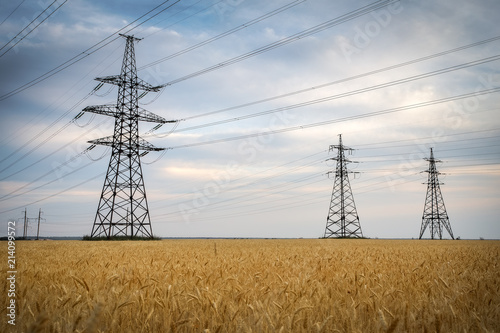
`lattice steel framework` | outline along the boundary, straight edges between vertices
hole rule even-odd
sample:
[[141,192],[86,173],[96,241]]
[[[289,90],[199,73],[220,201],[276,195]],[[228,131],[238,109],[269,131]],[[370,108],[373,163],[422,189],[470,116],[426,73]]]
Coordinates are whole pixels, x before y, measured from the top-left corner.
[[102,77],[95,80],[105,83],[113,84],[119,87],[116,105],[108,105],[88,106],[82,111],[115,117],[115,123],[113,136],[92,140],[88,143],[111,146],[111,155],[90,238],[118,236],[138,236],[152,238],[153,236],[140,158],[151,151],[160,151],[165,149],[156,147],[139,137],[139,121],[162,123],[172,122],[143,109],[138,107],[138,90],[157,92],[164,86],[153,86],[143,81],[137,77],[134,43],[141,40],[132,36],[120,35],[126,39],[126,44],[121,71],[121,75]]
[[328,216],[325,231],[324,238],[362,238],[363,236],[349,180],[349,173],[354,173],[347,170],[347,163],[353,163],[345,157],[345,150],[350,151],[354,150],[343,145],[341,134],[339,137],[339,145],[330,145],[329,152],[337,149],[337,158],[330,158],[337,161],[336,166],[336,170],[328,173],[334,173],[335,177]]
[[442,239],[443,231],[443,227],[447,230],[452,239],[454,239],[453,234],[440,188],[443,183],[439,183],[438,176],[441,173],[437,171],[436,164],[442,162],[434,158],[433,149],[432,147],[430,150],[430,158],[426,158],[425,160],[429,161],[429,168],[424,172],[428,172],[428,181],[422,184],[427,184],[427,191],[424,208],[419,239],[422,239],[424,232],[428,227],[430,231],[431,239],[435,239],[437,238]]

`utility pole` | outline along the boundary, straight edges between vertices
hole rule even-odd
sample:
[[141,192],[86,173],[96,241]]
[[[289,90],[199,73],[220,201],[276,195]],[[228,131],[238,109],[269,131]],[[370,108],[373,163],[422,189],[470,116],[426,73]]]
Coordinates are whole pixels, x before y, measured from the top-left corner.
[[25,208],[24,217],[23,234],[23,239],[26,239],[27,237],[28,222],[27,215],[27,208]]
[[41,214],[42,212],[40,207],[39,211],[38,220],[37,235],[36,240],[39,240],[39,234],[40,226]]
[[88,106],[82,111],[115,117],[114,135],[94,140],[88,142],[97,145],[111,146],[112,151],[90,238],[118,236],[126,236],[130,225],[130,237],[139,236],[153,238],[152,230],[140,158],[151,151],[161,151],[165,148],[157,148],[139,136],[139,121],[153,122],[161,124],[176,122],[169,121],[138,106],[139,90],[157,92],[165,86],[153,86],[138,78],[137,73],[134,46],[133,44],[141,39],[121,34],[126,40],[125,50],[120,74],[95,79],[98,81],[119,86],[116,105],[108,105]]
[[337,157],[329,160],[337,160],[336,170],[328,172],[328,174],[334,173],[335,177],[325,231],[324,238],[362,238],[363,236],[349,180],[349,173],[354,173],[347,170],[347,163],[354,163],[345,157],[345,150],[352,152],[353,149],[343,145],[341,134],[339,134],[339,145],[330,145],[329,152],[337,149]]
[[443,183],[439,183],[438,176],[441,173],[437,171],[436,164],[443,162],[434,158],[433,148],[430,148],[430,158],[425,158],[426,161],[429,161],[429,165],[428,170],[424,171],[428,173],[428,181],[422,184],[427,184],[427,192],[425,202],[419,239],[421,240],[425,231],[429,226],[431,237],[431,239],[442,239],[443,227],[447,230],[452,239],[454,238],[444,202],[440,188]]

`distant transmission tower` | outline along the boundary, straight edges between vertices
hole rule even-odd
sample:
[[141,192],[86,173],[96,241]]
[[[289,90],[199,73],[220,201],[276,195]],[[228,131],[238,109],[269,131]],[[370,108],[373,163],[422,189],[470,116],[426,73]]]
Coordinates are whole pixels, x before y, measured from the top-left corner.
[[[353,162],[345,158],[344,150],[352,151],[354,149],[346,147],[342,143],[342,136],[339,135],[339,145],[330,145],[329,152],[337,148],[337,157],[330,160],[337,160],[335,174],[335,178],[332,193],[330,206],[325,231],[324,238],[359,238],[363,237],[361,228],[358,217],[354,200],[349,181],[349,173],[353,173],[347,170],[347,163]],[[334,173],[332,171],[328,173]]]
[[137,77],[134,42],[141,40],[132,36],[120,35],[126,39],[126,44],[121,71],[120,75],[109,76],[95,79],[101,82],[117,85],[119,87],[116,105],[110,105],[88,106],[82,111],[115,117],[114,135],[94,140],[88,142],[97,145],[111,146],[111,156],[97,210],[90,238],[100,237],[123,236],[139,236],[152,238],[153,236],[142,171],[140,158],[151,151],[161,151],[165,148],[157,148],[140,137],[138,125],[139,121],[153,122],[162,124],[175,121],[168,121],[157,115],[138,107],[138,90],[158,92],[163,86],[152,86]]
[[433,148],[430,148],[430,158],[424,160],[429,161],[429,168],[424,172],[428,172],[428,179],[427,183],[422,183],[428,185],[423,214],[420,234],[419,239],[421,239],[428,226],[430,230],[431,239],[442,239],[443,229],[444,226],[453,240],[454,238],[449,220],[440,188],[440,183],[437,176],[442,173],[437,171],[436,164],[442,161],[434,159]]

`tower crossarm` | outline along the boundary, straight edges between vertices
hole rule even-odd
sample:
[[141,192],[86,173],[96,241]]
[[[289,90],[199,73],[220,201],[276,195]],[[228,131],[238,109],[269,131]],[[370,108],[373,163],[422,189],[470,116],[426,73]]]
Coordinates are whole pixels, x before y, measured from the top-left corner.
[[[344,157],[343,159],[342,157],[342,162],[349,163],[361,163],[358,161],[352,161]],[[333,158],[329,158],[324,161],[328,161],[333,160],[335,161],[339,161],[339,158],[335,157],[331,157]]]
[[[123,142],[121,145],[125,148],[130,149],[134,149],[146,151],[162,151],[166,149],[164,148],[160,148],[156,147],[147,141],[141,138],[139,138],[139,142],[136,144],[132,144],[132,146],[126,142]],[[113,136],[109,136],[107,137],[101,138],[88,141],[88,143],[99,145],[109,146],[113,147],[114,145],[118,145],[117,143],[113,141]]]
[[138,112],[139,118],[138,120],[142,121],[160,123],[162,124],[167,123],[174,123],[178,121],[176,120],[167,120],[164,118],[144,109],[140,108],[139,108]]
[[153,86],[139,78],[134,78],[133,82],[127,81],[125,77],[121,75],[111,75],[113,76],[108,76],[96,78],[95,80],[105,83],[112,84],[119,86],[132,86],[138,90],[158,92],[162,88],[166,85]]
[[339,149],[346,151],[346,150],[350,151],[354,151],[355,149],[345,146],[341,144],[342,145],[330,145],[329,148],[329,152],[338,150]]
[[162,151],[166,149],[164,148],[160,148],[156,147],[147,141],[141,138],[139,138],[139,142],[138,147],[139,150],[148,151]]
[[424,182],[420,184],[427,185],[444,185],[444,183],[442,182],[437,181],[435,182],[431,182],[427,181],[429,182]]
[[[119,111],[119,110],[115,104],[105,105],[88,106],[82,110],[85,112],[89,112],[104,115],[111,116],[117,118],[126,117],[127,114]],[[168,120],[151,112],[141,108],[138,108],[137,117],[139,121],[153,122],[158,123],[175,123],[177,120]]]

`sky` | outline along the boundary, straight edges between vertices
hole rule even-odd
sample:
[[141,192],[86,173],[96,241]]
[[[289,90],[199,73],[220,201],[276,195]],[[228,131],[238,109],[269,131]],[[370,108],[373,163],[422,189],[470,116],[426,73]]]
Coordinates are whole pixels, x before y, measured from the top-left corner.
[[498,24],[500,4],[497,0],[409,1],[254,0],[106,1],[75,0],[29,1],[15,0],[0,3],[0,160],[0,237],[7,234],[7,221],[17,221],[17,235],[21,236],[25,208],[29,219],[28,235],[36,235],[36,218],[42,210],[40,236],[83,236],[91,232],[111,152],[101,145],[87,151],[90,140],[112,135],[114,118],[80,112],[85,106],[116,103],[117,88],[106,84],[95,91],[97,77],[119,74],[126,40],[116,35],[121,32],[143,39],[134,45],[139,77],[153,85],[167,84],[160,93],[149,93],[140,100],[139,106],[175,122],[152,131],[154,123],[139,123],[141,136],[158,147],[167,148],[164,152],[152,152],[141,158],[153,232],[159,237],[294,237],[315,238],[323,236],[332,192],[336,150],[329,151],[330,145],[338,145],[340,133],[349,159],[350,183],[364,237],[375,238],[419,238],[426,190],[428,159],[432,147],[440,173],[441,189],[454,236],[464,239],[500,239],[500,28]]

